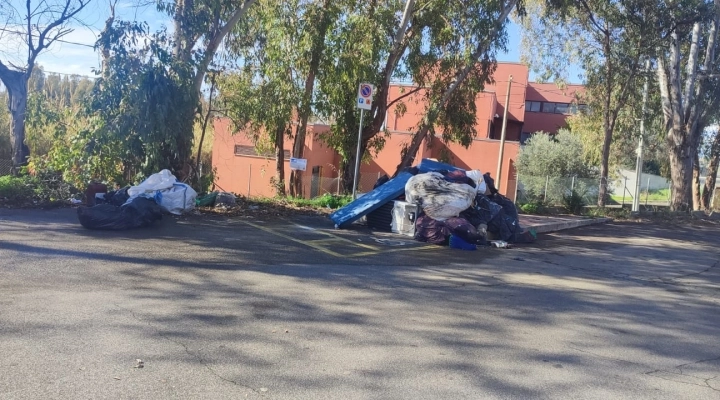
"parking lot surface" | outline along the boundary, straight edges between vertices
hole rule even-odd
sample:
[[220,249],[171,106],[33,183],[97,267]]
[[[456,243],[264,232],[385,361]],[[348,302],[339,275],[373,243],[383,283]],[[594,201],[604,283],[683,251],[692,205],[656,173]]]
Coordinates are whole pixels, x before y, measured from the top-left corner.
[[3,371],[0,375],[0,399],[132,399],[140,398],[215,399],[242,398],[299,399],[510,399],[577,398],[720,399],[720,249],[720,232],[715,225],[680,226],[622,223],[594,226],[540,236],[537,243],[507,250],[487,248],[472,252],[429,246],[404,237],[356,229],[338,232],[322,217],[264,220],[257,218],[169,217],[151,228],[121,232],[84,231],[72,210],[0,210],[0,337]]

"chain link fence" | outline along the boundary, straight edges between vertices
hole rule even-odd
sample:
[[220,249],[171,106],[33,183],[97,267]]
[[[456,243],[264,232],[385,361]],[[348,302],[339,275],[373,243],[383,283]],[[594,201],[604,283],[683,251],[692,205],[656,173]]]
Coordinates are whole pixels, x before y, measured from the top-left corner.
[[0,159],[0,176],[9,175],[11,174],[12,166],[12,160],[6,160]]
[[575,193],[576,195],[581,197],[584,204],[596,204],[598,199],[599,185],[599,179],[587,179],[571,177],[527,176],[520,176],[517,192],[517,199],[516,203],[522,204],[533,203],[542,203],[549,206],[563,206],[566,200]]
[[[592,205],[597,204],[599,193],[600,179],[590,179],[570,177],[530,176],[519,176],[517,199],[517,204],[540,203],[549,206],[565,206],[573,193],[581,198],[584,205]],[[632,204],[636,189],[635,182],[625,179],[608,183],[608,197],[605,204],[622,206]],[[670,188],[660,189],[653,189],[649,182],[640,182],[639,205],[666,206],[670,204]]]
[[[310,198],[321,196],[327,194],[339,195],[341,192],[341,182],[340,178],[331,178],[319,176],[312,176],[309,190]],[[382,176],[382,173],[362,173],[359,178],[358,183],[358,193],[366,193],[372,191],[377,180]]]

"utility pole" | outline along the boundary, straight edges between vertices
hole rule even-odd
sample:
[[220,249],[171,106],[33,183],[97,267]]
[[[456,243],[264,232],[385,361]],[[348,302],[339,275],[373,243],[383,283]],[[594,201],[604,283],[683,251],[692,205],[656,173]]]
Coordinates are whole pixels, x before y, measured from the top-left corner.
[[501,183],[502,164],[504,153],[504,147],[506,135],[506,131],[507,119],[509,103],[510,92],[513,78],[510,74],[507,89],[504,110],[503,122],[502,126],[499,153],[496,181],[498,190],[500,189],[502,182]]
[[[639,143],[637,151],[636,170],[636,185],[633,199],[632,212],[639,212],[640,198],[639,200],[640,193],[642,168],[643,164],[643,150],[645,131],[645,125],[646,109],[649,87],[648,76],[646,76],[643,89],[642,112],[640,123],[640,134]],[[645,65],[647,73],[650,69],[650,61],[647,59]]]

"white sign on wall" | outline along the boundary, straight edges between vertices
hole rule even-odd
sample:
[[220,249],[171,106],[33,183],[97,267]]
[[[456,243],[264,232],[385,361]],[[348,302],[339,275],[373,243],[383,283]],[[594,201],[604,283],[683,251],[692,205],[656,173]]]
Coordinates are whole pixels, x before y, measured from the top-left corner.
[[290,167],[293,171],[294,170],[306,171],[307,163],[307,159],[295,158],[290,157],[290,163],[289,161]]
[[357,106],[358,108],[366,110],[370,110],[372,105],[372,100],[374,89],[372,85],[368,83],[361,83],[359,87],[358,93],[358,97]]

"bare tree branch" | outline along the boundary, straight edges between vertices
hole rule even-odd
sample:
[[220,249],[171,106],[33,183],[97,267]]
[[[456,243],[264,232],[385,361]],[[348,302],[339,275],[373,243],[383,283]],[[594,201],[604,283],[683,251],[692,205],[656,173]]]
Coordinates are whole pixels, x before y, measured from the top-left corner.
[[386,107],[388,108],[388,109],[399,101],[409,96],[418,92],[423,89],[426,89],[423,87],[417,87],[413,89],[395,99],[388,103]]

